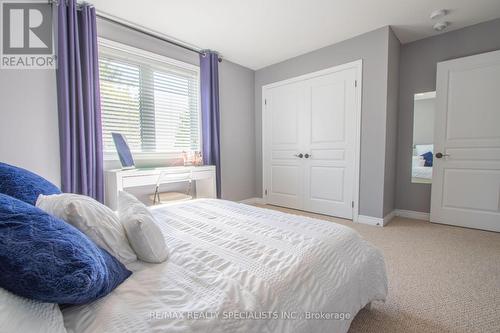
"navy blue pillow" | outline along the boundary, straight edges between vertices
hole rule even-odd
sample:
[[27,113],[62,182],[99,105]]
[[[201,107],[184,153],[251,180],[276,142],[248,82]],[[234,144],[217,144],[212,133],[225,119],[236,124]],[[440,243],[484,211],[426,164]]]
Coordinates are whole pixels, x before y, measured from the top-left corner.
[[421,155],[425,161],[424,167],[432,167],[433,165],[433,153],[431,152],[427,152]]
[[60,194],[61,192],[59,188],[44,178],[27,170],[4,163],[0,162],[0,193],[6,194],[13,197],[33,205],[35,205],[37,199],[40,194],[48,195],[53,194]]
[[40,209],[4,194],[0,194],[0,287],[18,295],[43,302],[67,304],[81,304],[90,302],[108,294],[130,276],[131,272],[124,267],[118,260],[96,245],[81,232],[66,222],[46,213]]

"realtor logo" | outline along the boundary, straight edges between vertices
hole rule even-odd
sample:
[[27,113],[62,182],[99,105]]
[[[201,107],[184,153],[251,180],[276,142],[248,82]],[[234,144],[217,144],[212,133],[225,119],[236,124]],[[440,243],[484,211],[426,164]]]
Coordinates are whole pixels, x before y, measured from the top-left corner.
[[56,63],[55,59],[53,41],[52,5],[47,2],[15,2],[5,1],[1,3],[2,33],[2,47],[0,67],[6,69],[46,69],[55,68]]

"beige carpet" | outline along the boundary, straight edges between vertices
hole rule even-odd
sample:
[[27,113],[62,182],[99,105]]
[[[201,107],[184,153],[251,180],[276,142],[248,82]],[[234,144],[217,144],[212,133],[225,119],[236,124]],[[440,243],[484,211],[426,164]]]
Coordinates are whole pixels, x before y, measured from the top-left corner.
[[387,301],[374,303],[371,310],[361,310],[352,323],[349,333],[368,332],[444,332],[500,332],[500,233],[488,232],[436,224],[415,220],[396,218],[383,228],[360,224],[355,224],[350,221],[287,209],[270,206],[260,206],[290,213],[304,215],[335,222],[354,228],[366,239],[382,250],[386,261],[389,283],[389,292]]

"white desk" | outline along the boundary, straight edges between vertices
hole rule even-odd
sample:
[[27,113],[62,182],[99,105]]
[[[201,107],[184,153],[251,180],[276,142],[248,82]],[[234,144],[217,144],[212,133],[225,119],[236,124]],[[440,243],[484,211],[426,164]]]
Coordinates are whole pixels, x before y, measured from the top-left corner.
[[145,186],[151,185],[152,192],[157,182],[161,172],[163,174],[162,178],[166,180],[164,183],[172,183],[186,181],[190,179],[196,183],[196,198],[216,198],[216,181],[215,166],[176,166],[174,167],[146,168],[140,168],[125,170],[119,169],[109,170],[105,172],[105,204],[112,209],[116,211],[119,191],[134,187]]

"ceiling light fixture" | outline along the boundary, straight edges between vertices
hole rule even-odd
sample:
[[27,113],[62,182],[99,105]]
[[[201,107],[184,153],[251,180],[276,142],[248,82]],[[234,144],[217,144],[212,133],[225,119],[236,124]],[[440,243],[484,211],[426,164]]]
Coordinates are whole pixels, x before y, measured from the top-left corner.
[[434,10],[430,15],[430,19],[433,20],[441,18],[447,15],[448,14],[448,10],[444,9]]
[[439,32],[444,30],[445,29],[449,26],[449,22],[438,22],[432,26],[434,30]]

